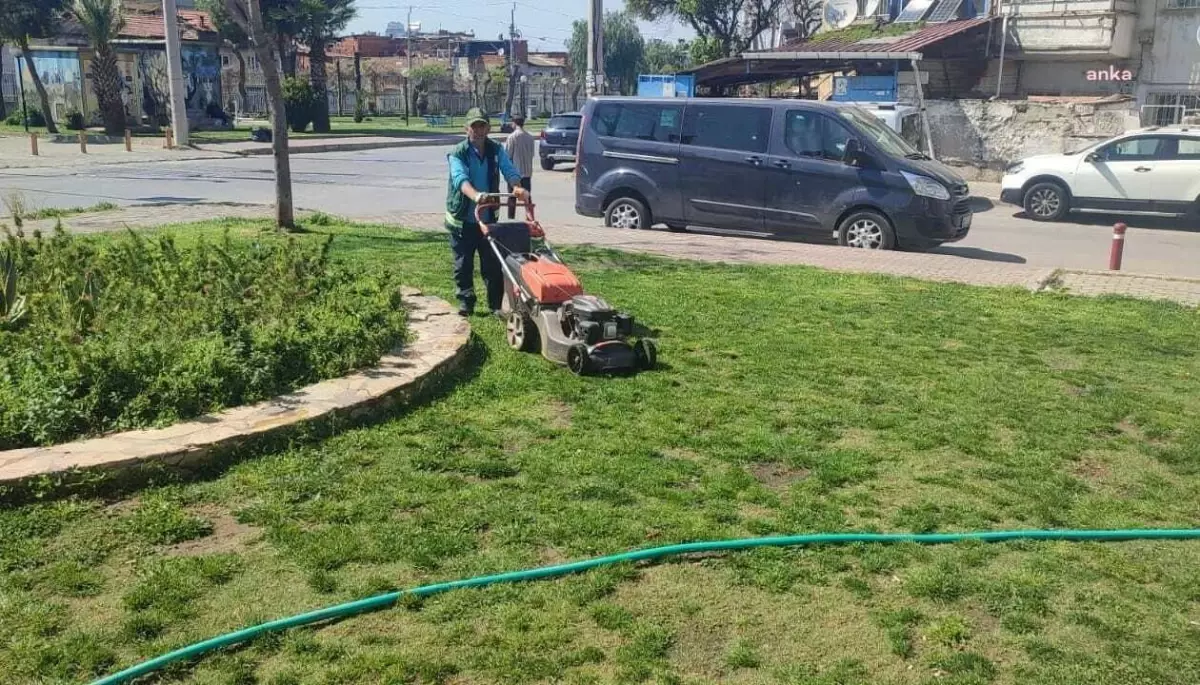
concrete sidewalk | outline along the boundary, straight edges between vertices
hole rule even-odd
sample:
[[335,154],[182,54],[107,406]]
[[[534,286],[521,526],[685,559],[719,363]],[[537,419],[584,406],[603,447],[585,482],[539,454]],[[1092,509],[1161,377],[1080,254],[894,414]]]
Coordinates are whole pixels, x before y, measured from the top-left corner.
[[[1002,262],[978,260],[953,255],[907,252],[878,252],[783,241],[650,230],[646,231],[617,230],[595,225],[569,223],[546,226],[551,240],[558,245],[591,245],[700,261],[755,264],[804,265],[836,271],[880,274],[991,287],[1018,287],[1034,291],[1053,291],[1086,296],[1116,295],[1157,300],[1168,300],[1191,306],[1200,306],[1200,280],[1140,274],[1057,269]],[[267,205],[194,203],[135,206],[113,211],[78,215],[62,219],[65,228],[71,232],[90,233],[200,221],[228,217],[253,219],[270,218],[273,209]],[[431,231],[443,231],[442,218],[439,214],[391,213],[355,215],[347,219]],[[46,232],[53,228],[54,220],[27,223],[26,233],[36,228]]]
[[[271,155],[272,144],[252,141],[202,142],[183,148],[165,149],[162,137],[138,137],[133,139],[132,151],[126,151],[123,142],[89,142],[86,153],[82,152],[77,141],[66,142],[69,137],[61,136],[62,142],[40,137],[37,156],[33,156],[28,136],[0,136],[0,169],[15,168],[58,168],[96,165],[180,161],[226,158],[232,156]],[[290,154],[310,154],[410,147],[452,145],[463,138],[459,134],[432,134],[403,137],[377,136],[341,136],[289,138]],[[499,141],[506,139],[506,134],[492,137]]]

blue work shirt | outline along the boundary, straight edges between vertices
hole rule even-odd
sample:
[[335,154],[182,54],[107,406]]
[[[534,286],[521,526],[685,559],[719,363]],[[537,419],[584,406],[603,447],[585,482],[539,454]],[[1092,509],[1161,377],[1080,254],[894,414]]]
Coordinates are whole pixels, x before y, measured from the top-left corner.
[[[488,172],[487,161],[476,145],[470,144],[469,164],[465,165],[456,157],[448,155],[451,183],[454,188],[460,189],[464,181],[468,181],[478,192],[489,193]],[[498,146],[497,161],[501,178],[506,179],[508,183],[515,186],[519,184],[521,177],[507,153],[502,146]],[[467,216],[472,218],[468,220],[474,222],[475,204],[467,199]]]

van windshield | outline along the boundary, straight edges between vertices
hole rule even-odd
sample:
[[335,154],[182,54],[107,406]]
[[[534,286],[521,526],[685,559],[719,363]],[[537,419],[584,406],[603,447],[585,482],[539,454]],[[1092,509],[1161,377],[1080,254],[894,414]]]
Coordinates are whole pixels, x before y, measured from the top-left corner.
[[920,158],[925,156],[911,145],[899,134],[868,112],[858,107],[846,107],[836,110],[843,122],[848,124],[861,135],[872,141],[886,153],[896,157]]

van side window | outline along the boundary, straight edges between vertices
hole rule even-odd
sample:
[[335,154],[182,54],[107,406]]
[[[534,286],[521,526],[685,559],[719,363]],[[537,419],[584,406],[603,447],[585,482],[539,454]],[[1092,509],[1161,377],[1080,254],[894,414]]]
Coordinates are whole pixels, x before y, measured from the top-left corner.
[[689,105],[684,113],[682,144],[689,145],[757,153],[767,152],[772,110],[766,107],[715,105]]
[[844,159],[847,142],[855,136],[839,122],[829,117],[821,116],[824,123],[822,141],[822,155],[824,159],[839,161]]
[[853,136],[843,125],[831,118],[812,111],[800,110],[789,110],[785,117],[785,145],[794,154],[801,157],[838,161],[843,159],[846,142]]
[[670,105],[621,103],[601,103],[596,107],[592,121],[593,129],[601,136],[635,140],[659,142],[678,142],[679,138],[682,105]]

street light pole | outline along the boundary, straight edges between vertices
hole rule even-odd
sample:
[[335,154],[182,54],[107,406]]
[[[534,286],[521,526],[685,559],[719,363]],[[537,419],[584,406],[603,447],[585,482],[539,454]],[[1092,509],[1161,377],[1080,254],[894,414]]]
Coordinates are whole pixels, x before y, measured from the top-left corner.
[[405,29],[406,29],[406,44],[407,72],[405,78],[404,88],[405,104],[405,124],[408,125],[409,119],[411,92],[412,56],[412,24],[411,17],[413,7],[410,4],[408,12]]
[[587,68],[585,88],[587,97],[603,94],[604,72],[603,43],[603,0],[589,0]]
[[175,0],[163,0],[165,48],[168,71],[169,89],[171,101],[172,125],[175,147],[186,146],[189,140],[188,124],[181,59],[181,48]]

